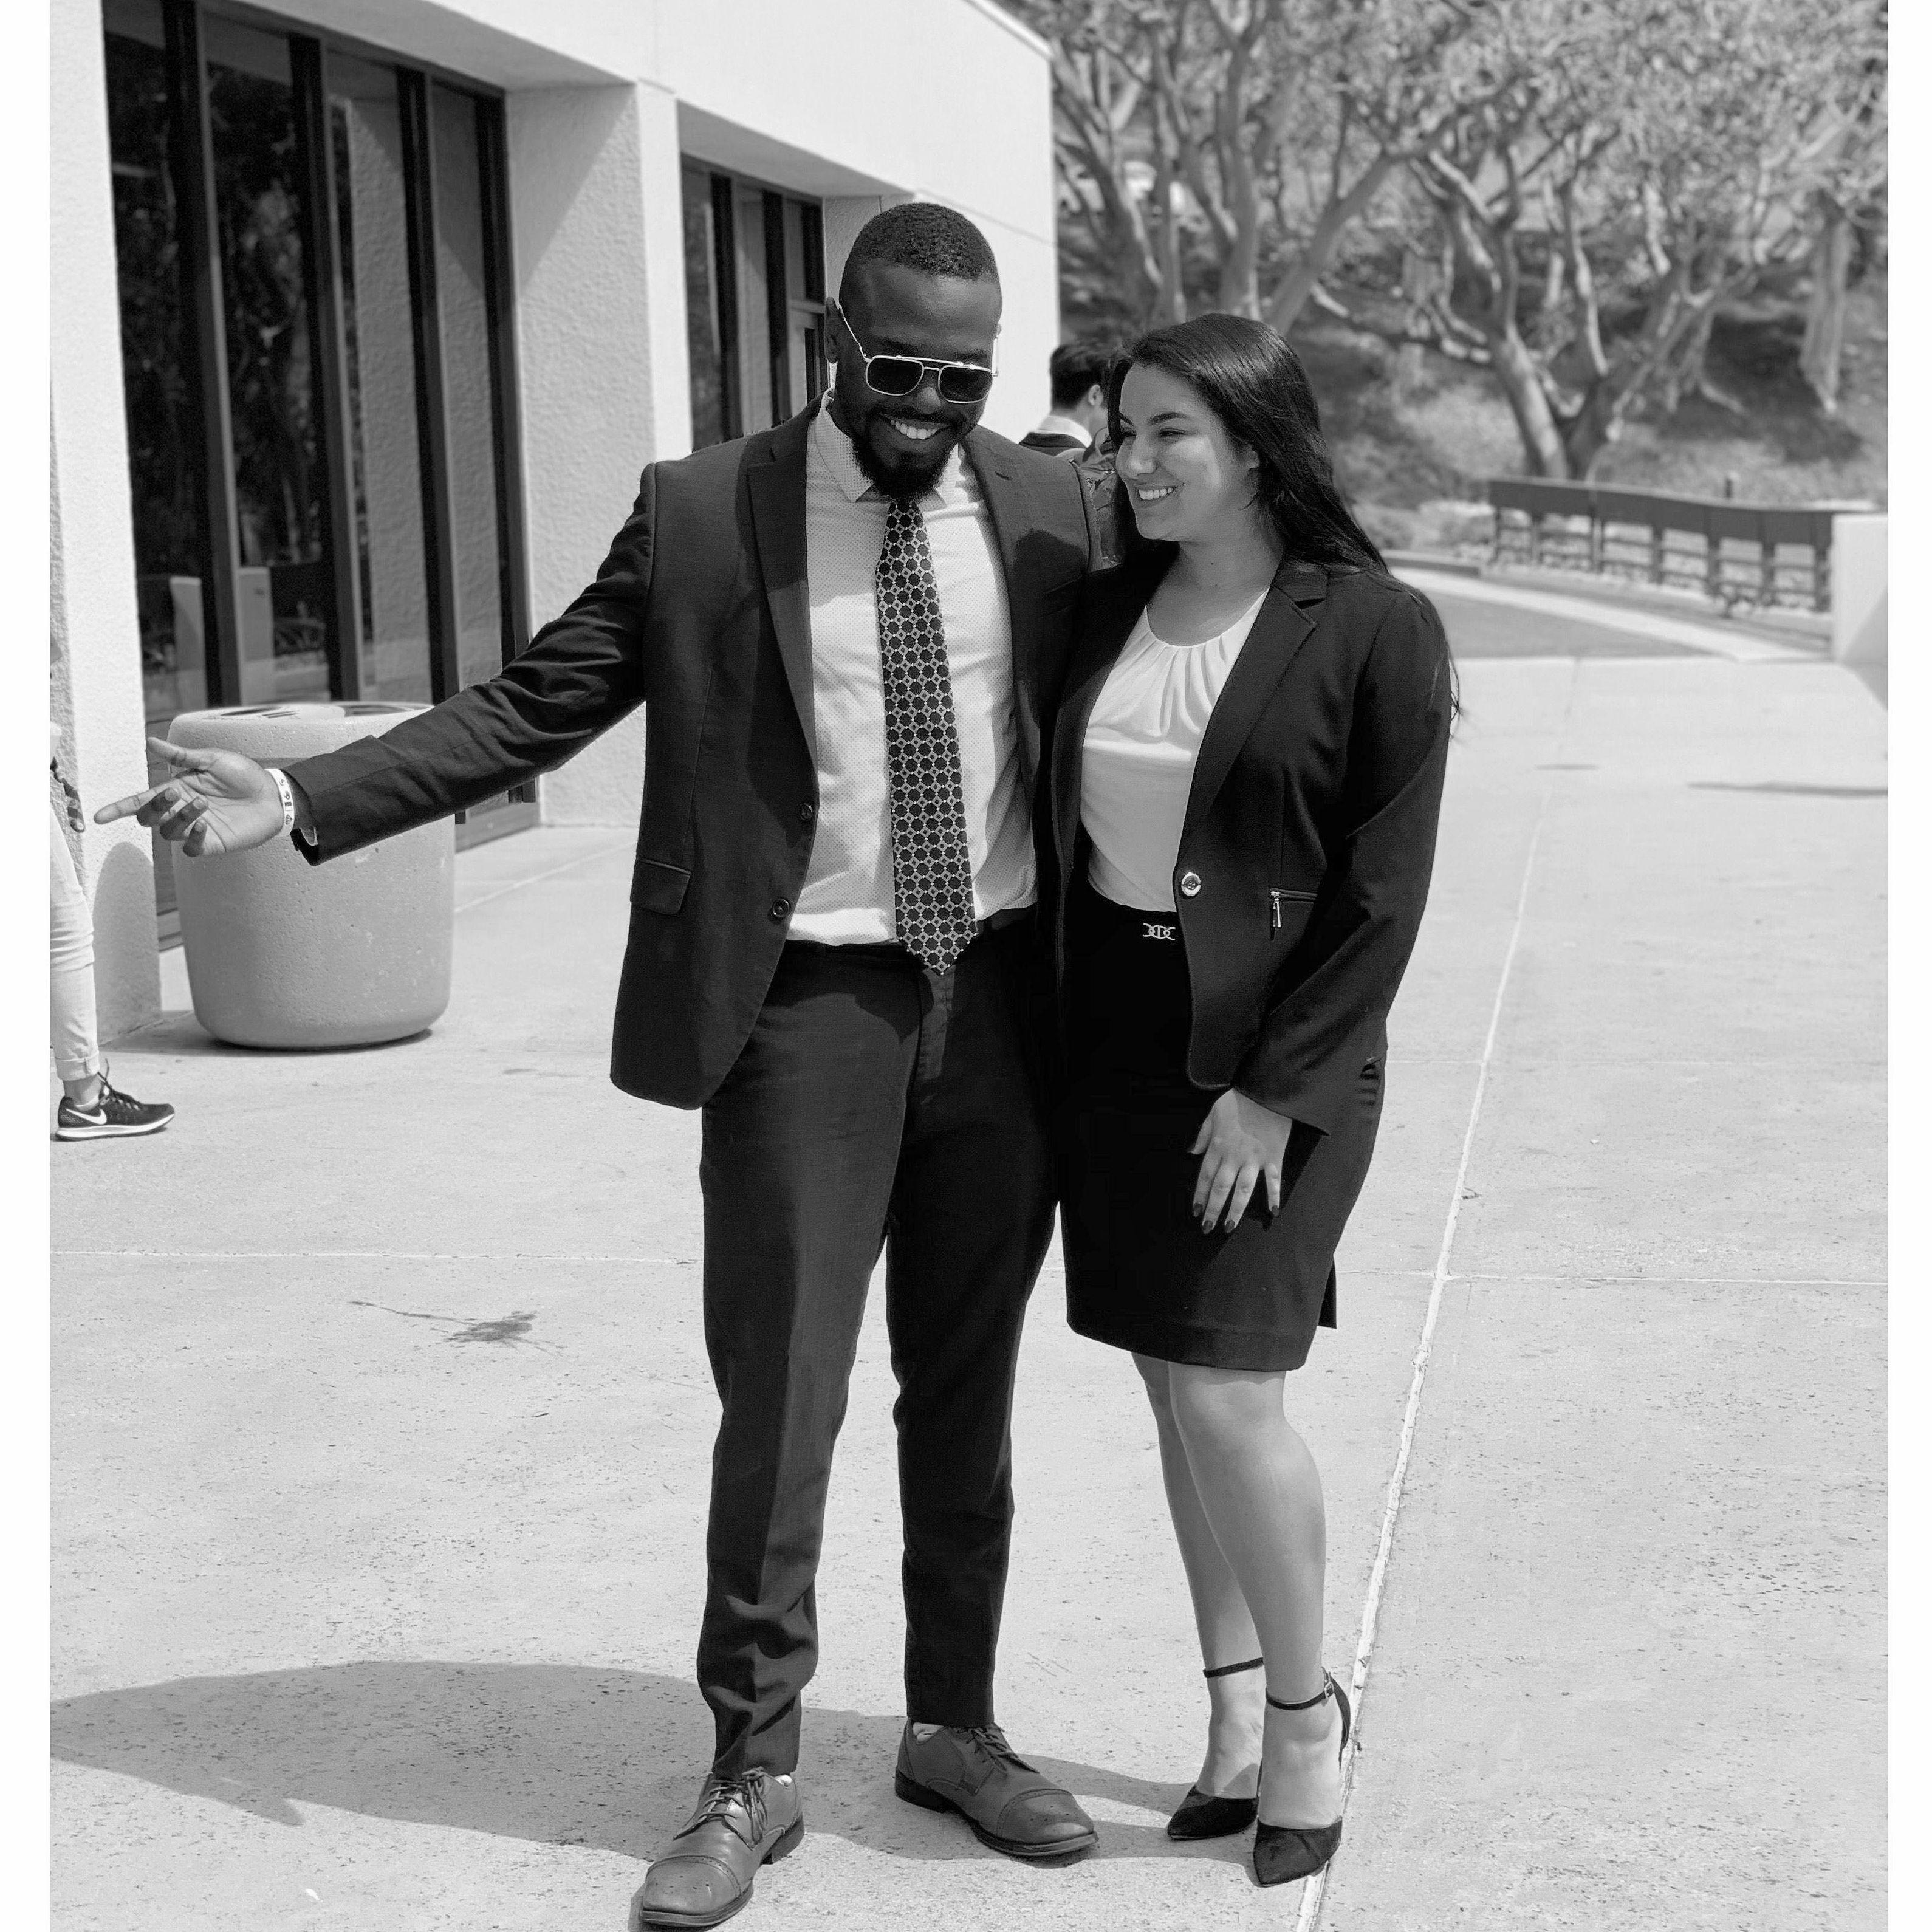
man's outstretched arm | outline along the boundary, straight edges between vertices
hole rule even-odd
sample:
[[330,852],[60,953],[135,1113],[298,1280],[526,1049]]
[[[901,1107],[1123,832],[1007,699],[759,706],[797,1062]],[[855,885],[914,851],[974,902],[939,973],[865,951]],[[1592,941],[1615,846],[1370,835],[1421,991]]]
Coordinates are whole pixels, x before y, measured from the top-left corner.
[[[313,861],[335,856],[476,804],[562,762],[645,698],[644,618],[650,583],[657,473],[646,470],[636,503],[592,584],[502,671],[390,730],[290,764],[286,776],[300,850]],[[289,814],[274,772],[236,752],[194,751],[150,739],[150,761],[162,767],[156,783],[97,811],[98,824],[132,815],[194,856],[244,850],[266,843],[284,830]]]

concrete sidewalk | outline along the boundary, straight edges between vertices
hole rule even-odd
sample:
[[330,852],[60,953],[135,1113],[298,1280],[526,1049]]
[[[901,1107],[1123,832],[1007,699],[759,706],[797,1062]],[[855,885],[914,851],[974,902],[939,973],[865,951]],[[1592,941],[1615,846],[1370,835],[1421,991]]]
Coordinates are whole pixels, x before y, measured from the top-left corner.
[[[1341,1258],[1340,1322],[1288,1389],[1329,1490],[1330,1665],[1366,1682],[1347,1832],[1324,1894],[1254,1887],[1243,1840],[1176,1847],[1160,1827],[1198,1763],[1205,1702],[1145,1408],[1129,1360],[1066,1332],[1056,1266],[1035,1298],[1018,1392],[1017,1538],[1002,1653],[1000,1714],[1023,1751],[1070,1782],[1102,1825],[1101,1851],[1070,1870],[1028,1870],[892,1796],[901,1642],[887,1354],[875,1296],[835,1478],[820,1600],[825,1654],[806,1715],[805,1847],[764,1874],[740,1926],[940,1929],[1330,1928],[1876,1928],[1882,1921],[1883,712],[1852,676],[1812,657],[1565,656],[1488,657],[1470,646],[1432,910],[1396,1015],[1382,1145]],[[197,1028],[172,954],[166,1019],[115,1050],[116,1080],[181,1114],[151,1142],[55,1149],[56,1915],[68,1932],[269,1932],[281,1927],[620,1932],[648,1853],[681,1819],[708,1754],[709,1721],[692,1684],[712,1396],[698,1323],[695,1117],[627,1101],[604,1077],[631,849],[618,832],[542,831],[463,855],[455,1000],[426,1038],[362,1053],[287,1058],[220,1048]]]

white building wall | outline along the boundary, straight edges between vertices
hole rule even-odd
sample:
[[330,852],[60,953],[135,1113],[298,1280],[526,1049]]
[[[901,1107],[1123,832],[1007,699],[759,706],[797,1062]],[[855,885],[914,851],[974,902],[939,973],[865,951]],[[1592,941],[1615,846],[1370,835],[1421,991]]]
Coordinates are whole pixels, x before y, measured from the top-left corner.
[[[52,685],[57,721],[66,726],[69,775],[88,809],[146,784],[144,717],[119,338],[101,20],[98,0],[65,0],[51,10],[51,632],[58,666]],[[105,829],[89,824],[80,842],[81,872],[94,908],[98,1015],[101,1037],[108,1040],[154,1017],[160,1004],[153,868],[149,833],[129,819]]]
[[[676,102],[654,85],[520,91],[509,97],[507,126],[532,628],[555,616],[589,583],[634,501],[641,470],[655,454],[688,452],[691,440]],[[634,823],[642,802],[643,718],[628,719],[539,784],[544,818],[550,823]]]

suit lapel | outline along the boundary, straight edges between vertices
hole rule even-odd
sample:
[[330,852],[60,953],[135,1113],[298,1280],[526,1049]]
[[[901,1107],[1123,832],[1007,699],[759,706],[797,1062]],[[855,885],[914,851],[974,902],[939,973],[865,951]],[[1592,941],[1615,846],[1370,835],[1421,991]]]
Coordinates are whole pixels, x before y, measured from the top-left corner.
[[1181,837],[1183,850],[1201,820],[1210,809],[1238,753],[1274,695],[1294,655],[1315,626],[1306,607],[1318,606],[1326,592],[1326,574],[1314,566],[1284,562],[1264,599],[1210,716],[1197,757]]
[[1108,674],[1158,580],[1165,560],[1149,568],[1129,562],[1089,581],[1084,610],[1057,717],[1052,750],[1052,808],[1058,858],[1063,876],[1070,872],[1078,829],[1081,796],[1082,751],[1087,723]]
[[1042,615],[1040,596],[1020,568],[1018,540],[1026,526],[1022,506],[1016,502],[1013,470],[1002,453],[976,431],[968,435],[962,446],[979,486],[992,530],[1005,582],[1012,662],[1014,697],[1023,779],[1029,796],[1041,759],[1039,688],[1040,628]]
[[762,462],[754,455],[748,460],[747,477],[758,559],[764,590],[786,675],[808,749],[817,760],[805,501],[805,450],[813,412],[808,409],[772,431]]

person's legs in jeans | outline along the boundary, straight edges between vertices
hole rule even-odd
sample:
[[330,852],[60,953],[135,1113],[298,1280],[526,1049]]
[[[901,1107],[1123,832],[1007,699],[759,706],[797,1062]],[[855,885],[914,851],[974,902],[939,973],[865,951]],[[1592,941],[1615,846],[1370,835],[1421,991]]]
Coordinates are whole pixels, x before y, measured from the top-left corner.
[[92,1106],[99,1096],[102,1070],[98,1040],[92,912],[58,819],[50,809],[50,895],[52,1035],[56,1070],[68,1099],[82,1106]]
[[57,1114],[56,1138],[64,1141],[117,1138],[151,1134],[167,1126],[175,1112],[166,1103],[142,1103],[110,1085],[98,1045],[92,910],[74,866],[59,818],[51,812],[50,901],[52,1032],[55,1061],[64,1094]]

